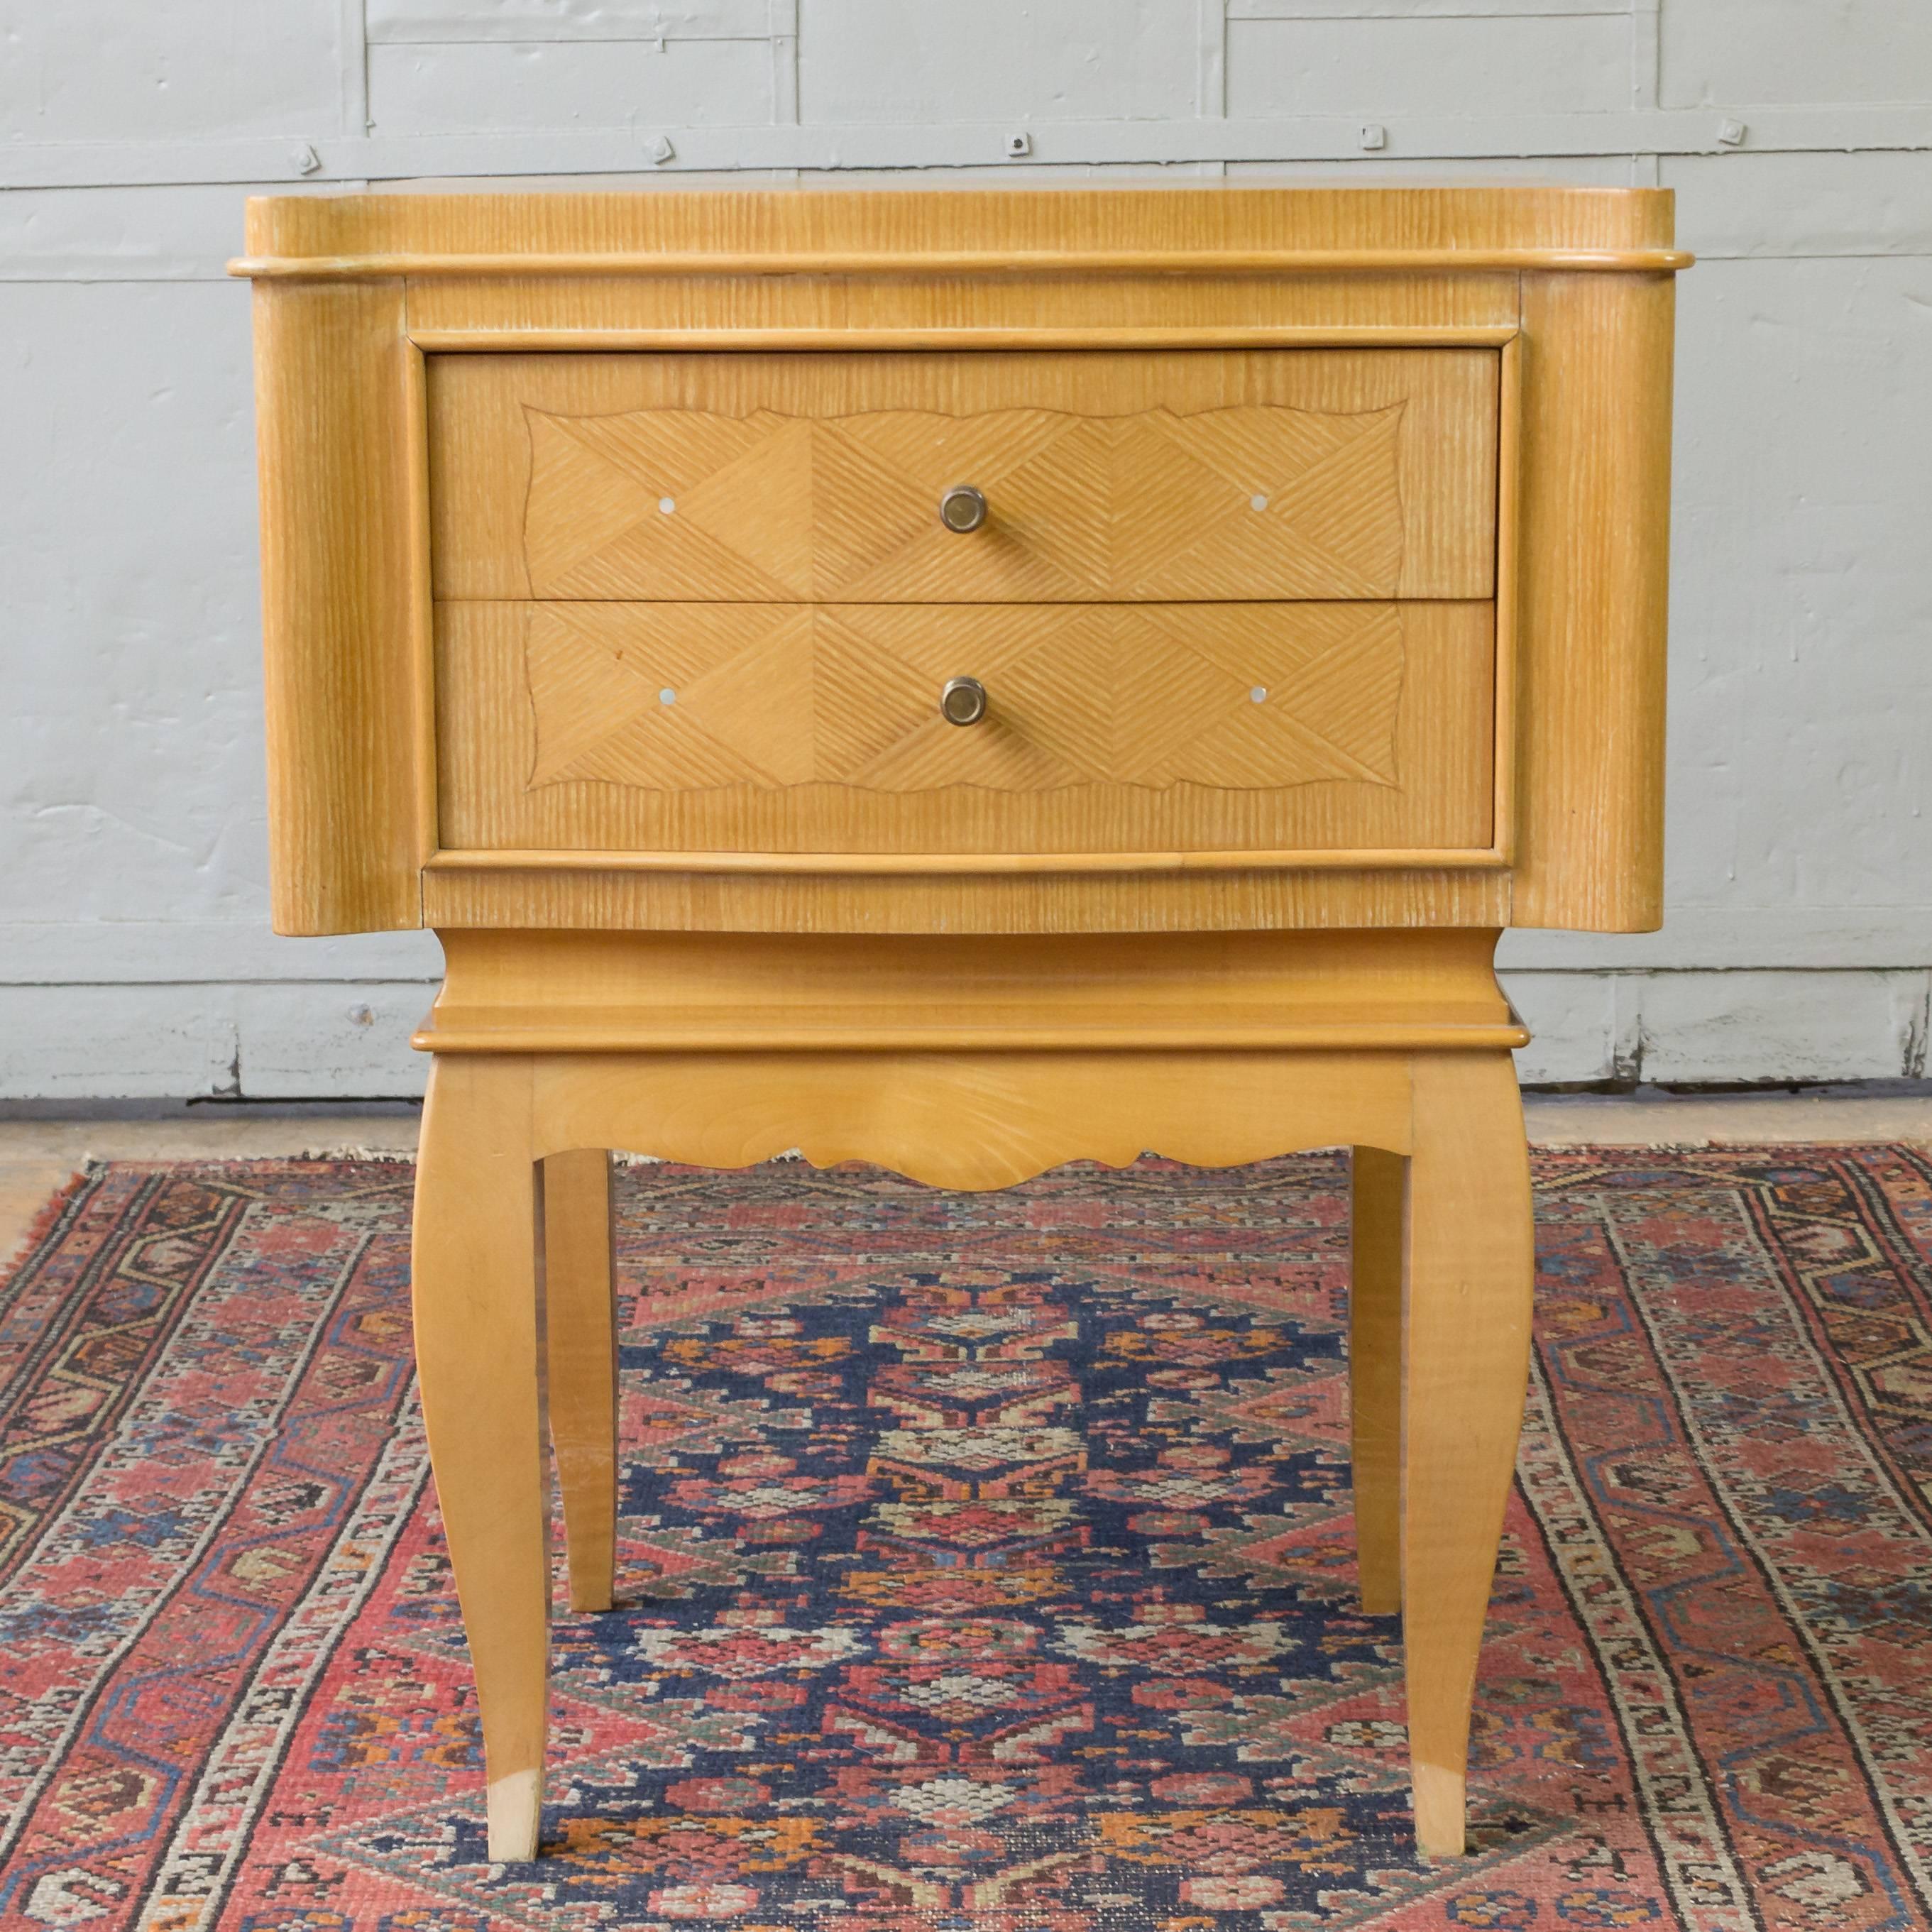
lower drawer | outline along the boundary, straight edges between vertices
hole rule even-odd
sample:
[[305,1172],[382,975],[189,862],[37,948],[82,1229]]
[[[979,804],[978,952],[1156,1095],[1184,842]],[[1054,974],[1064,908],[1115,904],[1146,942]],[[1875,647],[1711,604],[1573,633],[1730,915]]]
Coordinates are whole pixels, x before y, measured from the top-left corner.
[[[1493,765],[1493,607],[1486,602],[947,605],[454,602],[438,605],[436,633],[440,840],[445,848],[932,853],[1474,848],[1490,843]],[[940,689],[952,677],[975,678],[988,694],[984,718],[962,727],[941,717]]]

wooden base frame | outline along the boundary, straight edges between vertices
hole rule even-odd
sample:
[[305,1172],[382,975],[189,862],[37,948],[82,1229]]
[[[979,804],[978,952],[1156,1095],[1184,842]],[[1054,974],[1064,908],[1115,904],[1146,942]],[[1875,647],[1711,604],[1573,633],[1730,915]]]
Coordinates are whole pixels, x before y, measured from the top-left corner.
[[418,1352],[431,1454],[478,1688],[487,1760],[489,1851],[494,1862],[532,1858],[538,1849],[546,1720],[549,1569],[544,1429],[556,1446],[574,1608],[610,1604],[616,1468],[608,1154],[615,1147],[729,1168],[798,1146],[815,1164],[862,1158],[943,1186],[995,1188],[1079,1156],[1124,1164],[1148,1148],[1196,1164],[1220,1166],[1338,1142],[1354,1148],[1354,1275],[1351,1328],[1355,1482],[1364,1608],[1403,1612],[1416,1832],[1425,1855],[1461,1854],[1470,1702],[1526,1384],[1533,1247],[1527,1154],[1512,1060],[1492,1028],[1467,1048],[1443,1049],[1438,1025],[1426,1046],[1209,1050],[1196,1046],[926,1051],[454,1051],[439,1054],[430,1076],[417,1184],[414,1289]]

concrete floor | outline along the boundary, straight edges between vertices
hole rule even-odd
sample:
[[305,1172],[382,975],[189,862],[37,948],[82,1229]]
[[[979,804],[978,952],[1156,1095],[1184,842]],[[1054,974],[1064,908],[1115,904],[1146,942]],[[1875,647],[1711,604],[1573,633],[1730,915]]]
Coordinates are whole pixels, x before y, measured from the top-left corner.
[[[46,1202],[88,1160],[211,1160],[365,1153],[412,1155],[418,1123],[414,1114],[305,1113],[294,1116],[238,1107],[164,1119],[0,1120],[0,1261],[15,1256]],[[1932,1096],[1775,1095],[1675,1096],[1648,1094],[1636,1096],[1527,1096],[1526,1112],[1532,1142],[1541,1145],[1670,1146],[1904,1141],[1932,1148]]]

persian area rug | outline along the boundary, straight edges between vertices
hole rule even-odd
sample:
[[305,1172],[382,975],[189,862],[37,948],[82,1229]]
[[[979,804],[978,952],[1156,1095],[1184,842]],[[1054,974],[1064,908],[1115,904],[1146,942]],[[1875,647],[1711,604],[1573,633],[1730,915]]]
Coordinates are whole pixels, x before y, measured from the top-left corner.
[[632,1170],[620,1179],[626,1477],[620,1610],[558,1622],[545,1859],[487,1864],[475,1709],[412,1394],[406,1299],[410,1170],[354,1162],[100,1168],[53,1208],[0,1305],[5,1438],[0,1458],[0,1924],[184,1932],[443,1932],[719,1924],[744,1932],[1276,1932],[1304,1928],[1907,1928],[1932,1924],[1932,1352],[1928,1349],[1932,1167],[1903,1148],[1541,1156],[1538,1341],[1525,1440],[1477,1701],[1471,1858],[1429,1868],[1410,1849],[1398,1624],[1355,1610],[1345,1412],[1346,1171],[1334,1156],[1228,1170],[1070,1168],[1000,1195],[942,1196],[872,1169]]

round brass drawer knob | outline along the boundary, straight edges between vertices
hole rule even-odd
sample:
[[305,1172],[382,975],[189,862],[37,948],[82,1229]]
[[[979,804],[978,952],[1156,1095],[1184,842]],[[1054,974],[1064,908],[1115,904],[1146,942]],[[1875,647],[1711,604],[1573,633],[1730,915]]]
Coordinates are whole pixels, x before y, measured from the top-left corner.
[[970,677],[956,677],[949,680],[942,688],[940,700],[940,712],[946,722],[958,727],[977,724],[986,715],[988,703],[986,688],[980,681]]
[[967,484],[950,488],[940,500],[939,514],[944,527],[956,533],[968,533],[980,528],[986,520],[988,508],[986,496],[979,489]]

